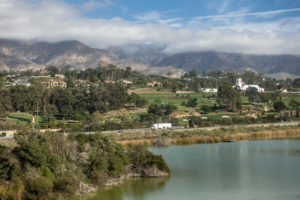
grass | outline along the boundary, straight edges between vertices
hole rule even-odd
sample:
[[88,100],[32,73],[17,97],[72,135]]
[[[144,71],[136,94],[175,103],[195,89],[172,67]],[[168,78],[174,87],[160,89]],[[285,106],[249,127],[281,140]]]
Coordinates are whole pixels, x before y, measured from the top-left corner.
[[289,106],[290,101],[293,99],[299,102],[300,102],[300,97],[298,96],[294,96],[296,97],[282,97],[282,101],[286,104],[285,105]]
[[248,104],[249,102],[248,96],[241,96],[242,105],[243,104]]
[[[22,113],[18,112],[16,113],[10,113],[9,116],[9,120],[13,120],[13,121],[15,120],[23,122],[31,122],[32,120],[32,115],[28,113]],[[39,120],[40,122],[40,119]]]
[[236,128],[232,127],[224,128],[213,130],[198,130],[190,131],[170,132],[162,131],[142,133],[131,133],[133,134],[128,133],[121,136],[115,136],[116,141],[121,144],[125,146],[135,145],[139,144],[147,146],[154,146],[166,144],[167,145],[183,145],[188,144],[209,143],[224,142],[234,140],[232,141],[253,140],[275,139],[296,138],[300,138],[300,130],[299,126],[272,126],[270,127],[238,127]]
[[[27,123],[31,123],[32,121],[32,114],[28,113],[20,112],[16,112],[14,113],[10,113],[8,116],[9,120],[11,121],[15,121]],[[74,123],[74,120],[57,120],[57,119],[54,121],[64,123],[66,124],[67,123]],[[41,123],[43,123],[43,120],[41,116],[38,117],[38,122]],[[35,118],[36,121],[36,116],[34,116]]]
[[178,107],[178,111],[186,111],[190,110],[186,107],[185,106],[181,106],[182,102],[187,100],[189,98],[184,98],[187,97],[188,95],[192,98],[197,98],[198,103],[198,107],[204,105],[213,106],[216,102],[217,101],[213,98],[209,98],[214,94],[193,93],[185,94],[179,94],[177,97],[177,94],[173,93],[168,93],[164,94],[158,93],[151,93],[149,94],[140,94],[140,96],[145,97],[148,101],[148,105],[158,102],[163,103],[167,103],[175,105]]

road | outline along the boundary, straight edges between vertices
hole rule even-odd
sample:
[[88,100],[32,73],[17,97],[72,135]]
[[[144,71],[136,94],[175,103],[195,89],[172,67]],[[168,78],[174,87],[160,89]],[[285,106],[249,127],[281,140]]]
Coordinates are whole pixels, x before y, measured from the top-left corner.
[[[244,127],[261,127],[280,126],[293,126],[300,125],[300,121],[293,121],[291,122],[270,123],[266,123],[254,124],[238,125],[222,126],[220,126],[222,125],[210,127],[193,128],[175,127],[166,130],[173,132],[190,131],[201,130],[205,130],[209,131],[210,130],[214,130],[222,128],[228,128],[235,127],[233,128]],[[158,131],[162,131],[160,130],[154,130],[150,128],[143,128],[139,129],[128,129],[120,130],[104,131],[101,133],[106,134],[115,134],[132,133],[147,132]],[[87,134],[92,134],[96,132],[94,132],[84,132]]]

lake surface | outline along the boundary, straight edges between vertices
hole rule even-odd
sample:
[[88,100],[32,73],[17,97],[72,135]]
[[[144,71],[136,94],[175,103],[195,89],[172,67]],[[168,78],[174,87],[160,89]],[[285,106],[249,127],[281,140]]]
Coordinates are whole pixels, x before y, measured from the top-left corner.
[[255,141],[232,143],[205,144],[182,146],[174,146],[162,148],[151,148],[150,150],[156,154],[161,154],[168,164],[172,171],[172,175],[170,178],[152,179],[139,179],[125,182],[124,184],[109,189],[101,190],[95,195],[79,197],[77,199],[102,200],[202,200],[300,200],[300,140],[269,140],[267,141]]

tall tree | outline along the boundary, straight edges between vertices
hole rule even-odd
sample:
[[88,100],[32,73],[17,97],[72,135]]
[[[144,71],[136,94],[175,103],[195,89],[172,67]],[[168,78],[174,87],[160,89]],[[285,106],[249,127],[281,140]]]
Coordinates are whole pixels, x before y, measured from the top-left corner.
[[283,101],[280,100],[273,103],[275,104],[272,106],[274,106],[274,110],[277,112],[281,112],[283,110],[287,109],[287,108]]
[[240,103],[241,101],[239,92],[234,89],[233,89],[231,85],[223,85],[218,88],[218,95],[217,100],[219,104],[225,104],[227,108],[227,112],[228,111],[236,112],[239,108],[240,110],[241,103]]
[[292,99],[289,104],[289,105],[291,108],[291,109],[296,111],[296,117],[299,117],[300,106],[300,102],[299,102],[294,99]]

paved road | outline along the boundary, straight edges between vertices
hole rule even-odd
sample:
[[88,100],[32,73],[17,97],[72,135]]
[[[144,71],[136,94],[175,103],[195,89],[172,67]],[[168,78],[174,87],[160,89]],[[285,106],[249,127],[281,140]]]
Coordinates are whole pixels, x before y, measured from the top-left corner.
[[[193,128],[175,127],[168,129],[169,131],[174,132],[186,131],[205,130],[214,130],[222,128],[226,128],[235,127],[235,128],[242,127],[261,127],[280,126],[293,126],[300,125],[300,121],[294,121],[290,122],[272,123],[253,124],[241,125],[240,125],[220,126],[222,125],[210,127]],[[104,131],[101,133],[106,134],[113,134],[132,133],[146,132],[157,131],[161,131],[159,130],[153,130],[150,128],[143,128],[139,129],[126,129],[122,130]],[[92,134],[95,132],[84,132],[87,134]]]

